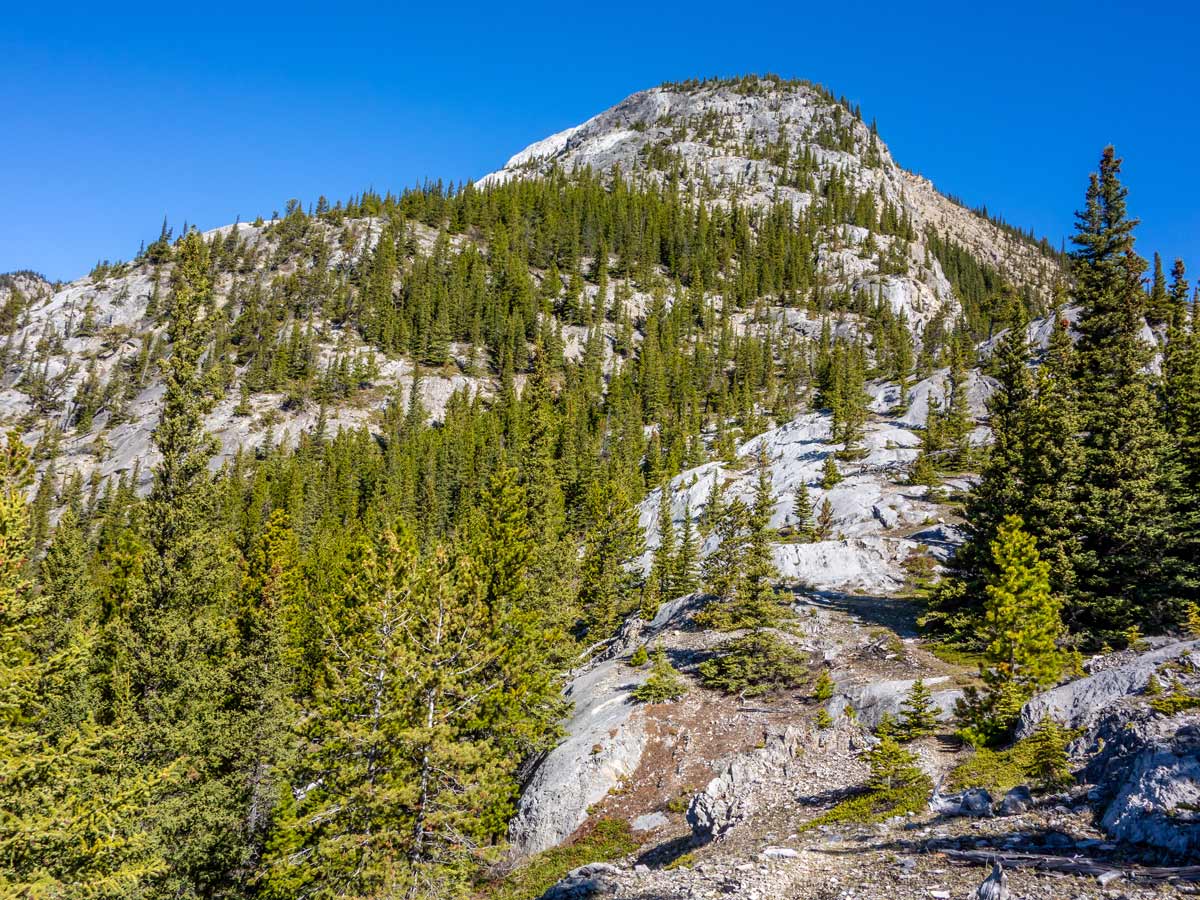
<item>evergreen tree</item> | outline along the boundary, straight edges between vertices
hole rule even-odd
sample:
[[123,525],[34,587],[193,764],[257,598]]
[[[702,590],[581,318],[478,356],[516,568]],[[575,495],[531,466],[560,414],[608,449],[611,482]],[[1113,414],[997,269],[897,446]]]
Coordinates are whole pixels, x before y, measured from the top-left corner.
[[922,678],[918,678],[914,682],[901,706],[901,717],[898,727],[898,737],[904,741],[910,741],[934,733],[937,727],[938,717],[938,710],[933,702],[931,693]]
[[206,318],[211,302],[208,247],[197,232],[189,232],[178,247],[167,321],[172,354],[163,362],[165,389],[162,415],[152,437],[162,457],[143,513],[142,540],[132,546],[132,557],[105,602],[117,611],[108,624],[104,657],[109,667],[111,706],[107,714],[130,733],[128,752],[152,772],[185,761],[191,775],[152,809],[149,828],[170,869],[163,890],[177,897],[226,894],[246,880],[267,820],[248,816],[264,743],[275,737],[263,723],[262,688],[269,673],[258,656],[260,631],[246,618],[235,597],[233,559],[216,523],[215,502],[206,467],[213,443],[202,427],[203,405],[200,368]]
[[808,488],[807,482],[801,481],[793,495],[793,517],[796,523],[793,528],[793,532],[797,539],[803,542],[810,542],[816,539],[816,531],[813,516],[813,505]]
[[84,678],[93,636],[79,629],[61,646],[44,651],[36,639],[43,630],[44,603],[24,576],[30,547],[29,518],[23,493],[29,479],[28,453],[17,435],[11,433],[0,457],[0,893],[14,897],[79,897],[116,898],[139,895],[153,884],[163,867],[140,828],[140,821],[163,773],[138,774],[122,763],[123,732],[97,724],[89,715],[78,723],[63,723],[48,715]]
[[868,788],[873,791],[893,791],[913,786],[927,780],[917,764],[915,757],[890,735],[884,734],[867,753],[867,760],[870,767],[870,773],[867,784]]
[[687,692],[687,685],[666,657],[661,645],[654,649],[651,673],[646,682],[633,690],[632,696],[635,701],[647,703],[671,702],[680,698]]
[[673,599],[674,575],[676,564],[676,546],[669,480],[664,480],[660,486],[657,523],[659,542],[653,553],[649,578],[661,599]]
[[771,538],[773,533],[769,526],[775,503],[770,481],[769,466],[764,447],[760,446],[757,457],[757,474],[753,507],[750,513],[748,535],[734,602],[729,608],[730,626],[736,628],[751,627],[760,628],[776,624],[785,611],[774,588],[779,574],[774,563]]
[[1151,350],[1140,338],[1146,299],[1140,285],[1146,262],[1134,252],[1133,230],[1137,222],[1126,215],[1126,191],[1119,179],[1121,161],[1108,146],[1089,185],[1084,209],[1078,213],[1072,260],[1076,300],[1084,309],[1078,325],[1077,382],[1084,437],[1078,513],[1083,544],[1076,560],[1077,598],[1070,611],[1073,626],[1104,634],[1137,623],[1160,628],[1178,618],[1177,602],[1163,577],[1173,552],[1171,511],[1165,489],[1167,439],[1157,419],[1149,373]]
[[1050,592],[1048,564],[1041,559],[1031,535],[1024,531],[1019,516],[1010,516],[1001,525],[993,545],[995,573],[986,585],[985,614],[983,624],[986,663],[980,667],[987,693],[979,697],[972,689],[960,709],[960,717],[969,721],[977,738],[989,742],[1009,731],[1022,703],[1036,691],[1054,683],[1062,672],[1065,661],[1057,643],[1063,631],[1059,600]]
[[827,670],[822,669],[814,686],[814,699],[819,703],[824,703],[833,698],[834,686],[832,679]]
[[815,533],[817,541],[825,541],[833,539],[834,513],[831,502],[826,495],[820,502],[816,515]]
[[827,454],[823,464],[821,487],[826,490],[830,489],[842,480],[842,476],[839,470],[832,454]]
[[740,498],[735,497],[721,512],[720,518],[715,524],[715,531],[718,536],[717,548],[705,560],[703,566],[705,580],[709,591],[722,601],[733,602],[740,584],[750,535],[750,512]]
[[325,687],[319,692],[314,713],[303,722],[305,749],[296,774],[299,800],[284,807],[268,860],[268,896],[383,896],[438,897],[452,895],[512,800],[504,776],[516,763],[505,763],[488,730],[479,728],[478,711],[498,686],[488,680],[490,665],[501,653],[480,580],[464,558],[454,559],[442,548],[422,561],[411,534],[388,529],[364,549],[341,606],[339,620],[327,623],[334,641]]
[[1074,780],[1071,772],[1067,755],[1068,733],[1052,717],[1044,716],[1039,722],[1033,733],[1028,739],[1030,755],[1029,774],[1035,778],[1043,790],[1057,790],[1072,784]]
[[695,592],[699,588],[698,567],[699,546],[692,522],[690,503],[685,505],[684,516],[674,568],[672,584],[670,594],[674,597],[684,596]]
[[579,592],[579,601],[589,637],[595,640],[607,637],[616,629],[620,620],[629,610],[629,598],[635,586],[635,578],[628,568],[642,549],[642,538],[635,510],[624,490],[610,479],[594,485],[587,499],[587,516],[591,524],[585,536]]

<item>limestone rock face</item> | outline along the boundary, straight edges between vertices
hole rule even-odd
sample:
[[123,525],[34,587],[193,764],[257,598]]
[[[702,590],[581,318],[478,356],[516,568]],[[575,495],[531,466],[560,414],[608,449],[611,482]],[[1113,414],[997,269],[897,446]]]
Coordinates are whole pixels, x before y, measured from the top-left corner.
[[1043,717],[1049,716],[1069,728],[1087,727],[1110,710],[1113,703],[1143,690],[1154,672],[1164,663],[1200,652],[1200,640],[1178,642],[1141,654],[1122,664],[1060,686],[1031,698],[1023,707],[1016,730],[1017,738],[1030,735]]
[[1152,846],[1182,857],[1195,858],[1200,852],[1200,715],[1179,715],[1171,717],[1130,716],[1127,710],[1106,714],[1094,730],[1094,746],[1100,749],[1085,771],[1086,780],[1097,785],[1092,794],[1102,827],[1112,839]]
[[[844,688],[828,702],[827,708],[831,716],[840,716],[848,706],[854,709],[856,719],[869,728],[878,726],[886,714],[899,718],[902,706],[916,679],[880,681]],[[931,699],[939,711],[939,718],[945,720],[951,717],[956,702],[964,693],[958,689],[944,689],[931,691]],[[935,688],[949,681],[948,677],[941,676],[925,679],[926,687]]]
[[557,845],[570,835],[587,819],[589,807],[601,800],[638,766],[647,740],[645,725],[629,695],[648,677],[649,668],[631,670],[618,656],[639,642],[647,642],[666,629],[676,627],[689,610],[691,597],[664,604],[653,621],[644,624],[638,616],[631,619],[611,649],[588,665],[569,682],[565,695],[575,705],[571,716],[564,724],[565,737],[535,768],[522,793],[517,812],[510,825],[509,838],[518,854],[531,854]]

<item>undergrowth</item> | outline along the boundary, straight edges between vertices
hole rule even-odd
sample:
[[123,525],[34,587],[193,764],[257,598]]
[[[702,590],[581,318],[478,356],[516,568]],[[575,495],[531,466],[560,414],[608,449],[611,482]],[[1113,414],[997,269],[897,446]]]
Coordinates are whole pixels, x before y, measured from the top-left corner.
[[573,869],[589,863],[616,859],[637,851],[641,843],[633,834],[629,824],[625,821],[607,818],[599,820],[591,831],[571,844],[553,848],[533,856],[528,862],[499,879],[479,885],[477,896],[495,900],[530,900],[537,897]]
[[926,777],[913,783],[890,789],[869,790],[855,795],[839,803],[824,813],[801,826],[801,832],[822,826],[846,824],[869,824],[881,821],[895,816],[921,812],[927,808],[928,798],[932,785]]

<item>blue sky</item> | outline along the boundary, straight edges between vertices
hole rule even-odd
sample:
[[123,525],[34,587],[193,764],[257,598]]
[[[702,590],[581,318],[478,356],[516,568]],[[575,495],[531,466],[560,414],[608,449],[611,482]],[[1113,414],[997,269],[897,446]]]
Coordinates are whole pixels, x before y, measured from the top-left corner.
[[480,176],[532,141],[581,121],[637,90],[670,79],[765,70],[822,82],[875,117],[897,161],[932,178],[939,187],[1058,241],[1069,233],[1090,171],[1108,141],[1123,155],[1132,212],[1143,220],[1138,248],[1181,257],[1200,276],[1200,61],[1198,4],[1163,0],[1150,13],[1112,2],[882,3],[618,3],[603,4],[345,4],[306,5],[302,3],[56,5],[51,16],[25,5],[5,10],[0,45],[0,269],[33,268],[53,278],[79,278],[100,258],[128,258],[157,233],[162,218],[209,227],[281,209],[288,197],[339,199],[367,187],[398,189],[430,177],[457,180]]

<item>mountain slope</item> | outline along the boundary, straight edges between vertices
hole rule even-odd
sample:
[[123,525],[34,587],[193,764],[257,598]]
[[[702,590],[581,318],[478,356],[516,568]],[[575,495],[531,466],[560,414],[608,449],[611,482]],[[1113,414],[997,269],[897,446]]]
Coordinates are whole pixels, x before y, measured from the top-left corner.
[[866,235],[831,227],[822,255],[823,271],[833,284],[854,292],[882,292],[896,311],[905,310],[913,321],[923,324],[943,309],[952,316],[959,310],[940,265],[927,254],[926,229],[947,237],[1016,286],[1027,287],[1044,301],[1062,273],[1048,248],[995,223],[941,194],[930,181],[898,166],[875,130],[827,92],[805,83],[749,78],[736,80],[666,85],[640,92],[583,123],[535,143],[513,156],[502,169],[481,178],[481,185],[548,172],[551,168],[613,170],[680,186],[717,202],[730,199],[760,207],[783,201],[802,211],[833,189],[870,194],[910,217],[916,232],[906,273],[885,274],[880,264],[853,250]]

